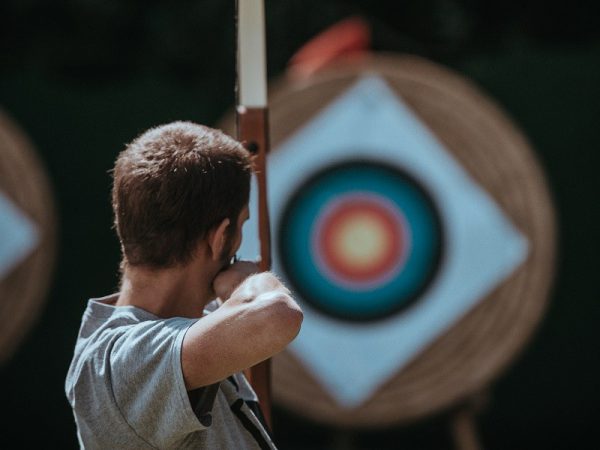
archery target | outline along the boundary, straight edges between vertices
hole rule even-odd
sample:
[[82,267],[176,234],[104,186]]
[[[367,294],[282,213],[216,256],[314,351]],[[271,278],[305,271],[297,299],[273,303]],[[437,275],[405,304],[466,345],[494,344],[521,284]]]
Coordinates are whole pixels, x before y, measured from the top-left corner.
[[[539,166],[522,135],[492,102],[461,77],[427,61],[413,57],[376,55],[366,63],[341,64],[299,83],[283,78],[269,94],[272,148],[268,160],[267,185],[273,240],[273,271],[288,285],[305,313],[301,332],[288,349],[273,359],[273,399],[281,405],[313,420],[345,426],[374,427],[412,421],[455,404],[492,382],[522,348],[544,312],[553,265],[554,235],[552,207]],[[251,194],[252,219],[246,223],[240,257],[253,260],[259,253],[255,186]],[[232,132],[233,121],[230,117],[221,127]]]
[[54,262],[56,221],[53,198],[46,172],[38,158],[35,149],[25,134],[5,111],[0,110],[0,300],[0,363],[7,361],[14,353],[35,321],[44,303],[50,281]]
[[357,160],[335,165],[320,171],[305,181],[286,205],[279,227],[278,246],[279,258],[293,289],[315,308],[337,319],[363,321],[384,318],[409,306],[425,290],[437,271],[442,247],[442,232],[439,216],[431,198],[413,178],[398,169],[380,163]]

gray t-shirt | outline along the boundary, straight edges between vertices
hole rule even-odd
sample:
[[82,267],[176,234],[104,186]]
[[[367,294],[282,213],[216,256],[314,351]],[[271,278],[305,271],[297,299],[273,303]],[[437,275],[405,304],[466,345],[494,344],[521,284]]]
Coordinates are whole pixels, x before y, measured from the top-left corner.
[[111,306],[116,299],[115,295],[98,299],[90,299],[84,313],[71,365],[66,378],[65,391],[74,412],[80,446],[89,449],[276,449],[252,407],[258,399],[242,374],[236,374],[221,382],[213,402],[205,387],[189,396],[185,387],[181,366],[181,349],[185,332],[199,319],[177,318],[161,319],[146,311],[132,306]]

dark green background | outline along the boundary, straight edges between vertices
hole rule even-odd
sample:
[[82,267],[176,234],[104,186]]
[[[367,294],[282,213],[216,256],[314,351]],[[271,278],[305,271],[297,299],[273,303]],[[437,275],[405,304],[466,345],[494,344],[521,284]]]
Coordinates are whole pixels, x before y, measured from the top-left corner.
[[[42,314],[13,359],[0,368],[0,448],[75,448],[77,444],[71,412],[63,392],[63,384],[86,298],[111,292],[117,285],[118,246],[111,227],[109,170],[122,145],[150,126],[182,118],[213,125],[233,103],[234,67],[233,0],[153,1],[82,0],[78,1],[6,0],[0,4],[0,105],[18,121],[34,142],[51,177],[60,216],[60,249],[53,284]],[[478,423],[485,449],[595,448],[585,440],[597,435],[600,324],[597,254],[600,234],[595,221],[598,215],[600,128],[600,17],[592,2],[512,2],[463,0],[385,1],[280,0],[267,2],[269,73],[273,80],[282,73],[291,55],[311,36],[349,14],[360,13],[373,25],[373,50],[415,53],[443,64],[474,80],[506,110],[529,137],[545,169],[560,216],[560,257],[554,292],[544,322],[516,364],[493,387],[491,401]],[[282,448],[303,449],[345,448],[344,438],[358,449],[438,449],[451,447],[445,413],[411,426],[367,432],[336,430],[314,424],[281,410],[275,410],[277,436]]]

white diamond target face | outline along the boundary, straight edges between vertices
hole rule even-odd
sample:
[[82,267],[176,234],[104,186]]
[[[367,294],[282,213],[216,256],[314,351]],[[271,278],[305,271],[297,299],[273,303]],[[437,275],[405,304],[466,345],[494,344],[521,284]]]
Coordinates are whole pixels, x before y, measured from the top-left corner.
[[36,228],[30,220],[0,191],[0,279],[7,274],[25,258],[30,254],[37,244],[39,239],[38,232]]
[[427,193],[408,175],[387,165],[364,160],[354,160],[332,166],[318,172],[300,186],[287,204],[283,212],[276,246],[283,269],[294,291],[318,310],[332,317],[343,320],[364,321],[385,318],[407,307],[421,295],[435,275],[439,266],[442,243],[441,223],[436,209]]
[[[341,406],[356,407],[462,317],[471,308],[514,271],[526,258],[529,244],[486,191],[477,184],[419,119],[386,84],[382,78],[370,77],[361,80],[324,108],[309,122],[271,152],[268,163],[268,194],[273,236],[273,271],[282,278],[304,310],[302,330],[290,347],[301,362]],[[256,191],[253,186],[251,197],[252,219],[245,225],[241,257],[254,259],[258,254],[256,211]]]

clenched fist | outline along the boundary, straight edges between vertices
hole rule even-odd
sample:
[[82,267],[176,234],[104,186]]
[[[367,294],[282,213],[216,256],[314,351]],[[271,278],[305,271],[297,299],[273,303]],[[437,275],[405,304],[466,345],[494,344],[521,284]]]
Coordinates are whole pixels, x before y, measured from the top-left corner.
[[259,266],[253,262],[247,261],[237,261],[223,271],[218,274],[213,281],[213,289],[218,298],[224,301],[228,299],[236,288],[248,277],[259,272]]

